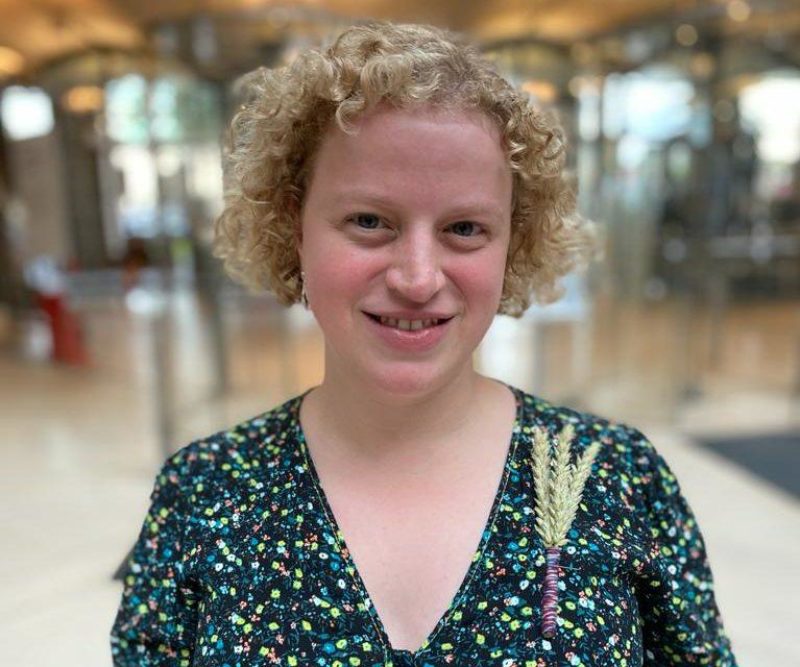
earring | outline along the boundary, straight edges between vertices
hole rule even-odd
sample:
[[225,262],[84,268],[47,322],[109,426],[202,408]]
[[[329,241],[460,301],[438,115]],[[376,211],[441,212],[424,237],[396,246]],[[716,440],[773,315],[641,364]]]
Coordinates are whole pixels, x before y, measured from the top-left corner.
[[304,307],[307,309],[309,308],[308,295],[307,297],[306,286],[305,273],[301,270],[300,278],[301,284],[301,301]]

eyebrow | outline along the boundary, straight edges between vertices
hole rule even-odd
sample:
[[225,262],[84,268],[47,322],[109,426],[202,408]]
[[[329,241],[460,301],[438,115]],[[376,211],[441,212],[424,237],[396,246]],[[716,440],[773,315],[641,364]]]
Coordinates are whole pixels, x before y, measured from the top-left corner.
[[[336,192],[332,198],[335,204],[345,203],[351,200],[356,199],[370,205],[386,208],[397,208],[397,203],[391,198],[371,191],[355,188]],[[467,215],[484,214],[492,217],[503,218],[503,211],[497,206],[481,200],[466,200],[453,207],[454,215]]]
[[353,199],[357,199],[368,203],[386,207],[391,207],[395,204],[391,199],[379,194],[366,190],[361,190],[357,188],[339,190],[333,196],[334,203],[344,203]]

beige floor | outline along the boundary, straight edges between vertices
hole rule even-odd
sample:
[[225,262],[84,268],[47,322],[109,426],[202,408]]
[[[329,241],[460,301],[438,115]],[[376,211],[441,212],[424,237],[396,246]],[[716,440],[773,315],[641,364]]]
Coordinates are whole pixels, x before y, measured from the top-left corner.
[[[733,308],[724,319],[724,338],[714,341],[718,354],[709,351],[708,323],[698,316],[681,320],[681,308],[670,305],[644,307],[598,306],[591,330],[558,323],[542,329],[529,322],[498,321],[476,360],[487,373],[550,397],[560,397],[607,416],[631,422],[648,434],[676,472],[703,528],[716,580],[718,600],[742,667],[800,664],[800,652],[794,638],[800,615],[795,599],[800,591],[800,503],[724,460],[691,445],[691,434],[775,430],[800,422],[800,402],[792,393],[797,374],[798,303]],[[135,313],[116,301],[84,306],[84,322],[93,362],[89,369],[59,368],[7,354],[0,357],[0,440],[4,454],[0,478],[4,540],[0,558],[0,653],[3,665],[26,667],[109,667],[107,637],[121,589],[110,577],[136,536],[146,508],[155,468],[164,457],[155,430],[153,327],[145,304],[133,302]],[[226,326],[232,351],[229,361],[231,391],[222,399],[213,399],[207,321],[191,295],[183,295],[172,303],[174,402],[174,446],[263,410],[320,379],[321,340],[303,312],[293,311],[283,325],[288,337],[276,334],[276,311],[265,301],[254,301],[226,309]],[[686,386],[704,390],[699,399],[678,400]],[[572,344],[585,348],[573,357]]]

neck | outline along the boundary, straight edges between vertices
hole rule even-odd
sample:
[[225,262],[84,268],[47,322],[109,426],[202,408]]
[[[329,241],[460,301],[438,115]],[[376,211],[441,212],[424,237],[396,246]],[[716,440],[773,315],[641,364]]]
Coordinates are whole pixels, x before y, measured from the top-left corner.
[[482,418],[487,397],[495,384],[468,367],[455,378],[440,387],[410,395],[399,395],[371,386],[366,386],[351,374],[336,374],[327,369],[323,383],[308,395],[304,401],[303,412],[313,416],[310,421],[325,425],[325,439],[339,454],[366,460],[429,460],[433,449],[448,447],[446,443],[457,443],[460,435],[470,430],[478,419]]

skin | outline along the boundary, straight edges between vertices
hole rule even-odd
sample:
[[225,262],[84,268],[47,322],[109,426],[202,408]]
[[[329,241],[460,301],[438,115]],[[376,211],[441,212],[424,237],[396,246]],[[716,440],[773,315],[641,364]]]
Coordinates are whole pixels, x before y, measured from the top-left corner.
[[[354,136],[332,126],[317,152],[301,216],[301,236],[298,246],[311,308],[325,336],[325,379],[319,391],[336,399],[344,392],[358,400],[358,413],[363,415],[365,398],[381,405],[376,423],[397,425],[386,411],[399,408],[400,425],[423,405],[435,408],[473,393],[477,384],[470,357],[492,322],[500,300],[510,233],[512,179],[498,130],[479,112],[420,110],[380,109],[362,119]],[[397,352],[374,337],[364,311],[382,313],[400,309],[418,312],[442,312],[456,316],[443,343],[424,353]]]
[[[475,372],[471,358],[495,316],[500,300],[510,236],[512,177],[497,129],[482,113],[425,109],[399,110],[382,107],[361,119],[356,134],[347,134],[335,126],[328,130],[315,158],[301,216],[301,235],[298,246],[310,306],[325,336],[325,371],[323,383],[304,398],[300,416],[309,450],[338,523],[394,646],[416,650],[443,612],[458,587],[479,539],[500,478],[515,415],[514,399],[506,387]],[[364,314],[400,311],[453,315],[443,340],[426,351],[397,350],[375,333],[375,324]]]

